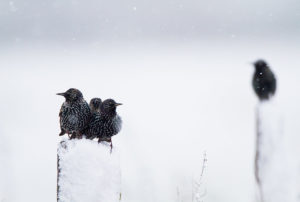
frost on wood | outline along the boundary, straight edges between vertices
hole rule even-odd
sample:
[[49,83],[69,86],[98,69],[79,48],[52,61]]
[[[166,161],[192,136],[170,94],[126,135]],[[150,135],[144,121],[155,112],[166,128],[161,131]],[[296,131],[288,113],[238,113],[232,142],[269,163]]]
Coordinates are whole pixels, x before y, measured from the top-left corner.
[[85,201],[94,202],[117,202],[120,200],[121,190],[121,174],[119,162],[119,156],[115,147],[111,154],[109,145],[100,144],[91,140],[81,139],[79,140],[75,139],[73,140],[65,140],[60,143],[58,149],[58,202],[81,202]]
[[255,161],[255,175],[258,187],[259,197],[259,201],[264,202],[271,202],[294,201],[292,191],[294,187],[290,178],[289,168],[287,165],[286,150],[284,145],[283,124],[282,116],[275,103],[271,101],[260,102],[257,108],[257,116],[256,118],[257,124],[256,156]]

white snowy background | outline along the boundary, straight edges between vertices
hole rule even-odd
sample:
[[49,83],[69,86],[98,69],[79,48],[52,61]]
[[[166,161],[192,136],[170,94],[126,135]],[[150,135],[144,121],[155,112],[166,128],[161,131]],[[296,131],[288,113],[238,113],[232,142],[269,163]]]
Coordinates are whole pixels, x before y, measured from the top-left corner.
[[0,186],[6,187],[0,193],[10,202],[52,202],[56,200],[56,156],[59,130],[58,113],[63,99],[55,94],[73,87],[80,89],[88,101],[93,97],[112,98],[124,104],[117,110],[123,119],[123,131],[112,140],[119,150],[122,176],[122,202],[159,202],[192,202],[193,177],[200,174],[204,151],[208,159],[204,175],[207,193],[204,202],[253,202],[255,190],[254,170],[255,134],[255,109],[257,100],[251,88],[251,77],[254,70],[249,63],[258,58],[264,58],[269,62],[278,79],[276,105],[283,116],[283,134],[291,163],[287,169],[300,172],[299,147],[300,79],[300,4],[297,0],[261,1],[195,1],[191,0],[139,1],[132,0],[100,1],[88,0],[45,1],[29,0],[8,1],[2,0],[0,4],[0,89],[1,96],[0,115]]

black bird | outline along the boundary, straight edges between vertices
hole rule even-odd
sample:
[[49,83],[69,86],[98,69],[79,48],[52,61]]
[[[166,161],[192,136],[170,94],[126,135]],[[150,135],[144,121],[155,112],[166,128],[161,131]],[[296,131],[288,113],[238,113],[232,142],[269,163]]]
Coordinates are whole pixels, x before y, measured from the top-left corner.
[[100,107],[102,103],[102,100],[99,98],[93,98],[92,100],[91,98],[89,105],[91,112],[91,116],[89,125],[83,133],[84,133],[86,138],[91,139],[93,139],[97,137],[98,136],[92,134],[94,133],[89,129],[91,128],[91,124],[90,123],[95,121],[100,115]]
[[63,93],[59,93],[56,95],[59,95],[64,96],[66,100],[65,101],[62,105],[59,114],[61,131],[59,135],[60,136],[64,135],[66,133],[69,135],[71,135],[71,139],[76,137],[81,139],[82,133],[88,126],[89,120],[90,122],[91,112],[88,104],[84,99],[82,93],[77,89],[72,88]]
[[[91,139],[98,138],[98,142],[104,141],[111,142],[111,141],[111,137],[117,134],[118,134],[121,129],[122,123],[121,117],[117,114],[116,109],[117,106],[121,105],[120,103],[116,103],[113,99],[108,99],[104,101],[103,101],[100,107],[100,113],[98,112],[94,113],[92,117],[88,128],[86,134],[87,138]],[[112,147],[112,143],[111,143],[111,147]]]
[[255,71],[252,82],[253,88],[258,97],[261,101],[263,100],[267,100],[272,97],[275,93],[276,89],[276,79],[273,73],[270,68],[266,62],[262,60],[259,60],[254,63]]
[[102,101],[100,98],[93,98],[92,100],[91,98],[89,105],[92,113],[97,112],[101,113],[100,112],[100,108]]

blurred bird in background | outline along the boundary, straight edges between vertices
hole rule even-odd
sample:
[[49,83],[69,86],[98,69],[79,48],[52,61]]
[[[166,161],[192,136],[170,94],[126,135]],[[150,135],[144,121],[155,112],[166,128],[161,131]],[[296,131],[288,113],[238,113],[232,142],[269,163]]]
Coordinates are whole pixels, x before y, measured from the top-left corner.
[[275,76],[268,65],[264,60],[258,60],[254,63],[253,64],[255,68],[255,72],[253,76],[252,85],[254,90],[256,94],[260,100],[261,101],[270,99],[275,93],[276,89],[276,80]]

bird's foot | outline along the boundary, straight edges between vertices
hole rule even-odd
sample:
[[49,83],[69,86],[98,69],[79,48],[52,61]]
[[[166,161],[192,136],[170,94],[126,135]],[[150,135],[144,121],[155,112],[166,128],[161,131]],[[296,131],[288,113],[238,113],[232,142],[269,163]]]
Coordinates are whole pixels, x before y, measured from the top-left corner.
[[59,136],[63,136],[65,133],[64,129],[63,131],[62,129],[59,135]]
[[75,139],[77,135],[75,134],[77,133],[73,132],[70,137],[70,139]]

